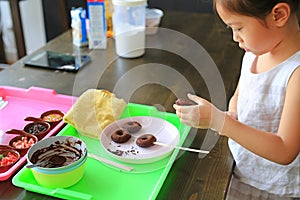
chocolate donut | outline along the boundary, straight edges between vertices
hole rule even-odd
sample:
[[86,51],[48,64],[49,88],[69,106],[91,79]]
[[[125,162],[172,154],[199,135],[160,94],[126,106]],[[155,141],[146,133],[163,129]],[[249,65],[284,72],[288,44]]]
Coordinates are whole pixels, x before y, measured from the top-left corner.
[[194,102],[186,99],[182,99],[180,98],[176,100],[175,103],[176,104],[181,106],[185,106],[198,105]]
[[120,130],[116,130],[111,136],[112,141],[116,142],[117,143],[124,143],[128,141],[131,137],[131,136],[127,130],[123,130],[119,129]]
[[156,142],[156,137],[154,135],[150,134],[146,134],[139,136],[136,141],[136,144],[141,147],[146,148],[154,145],[154,142]]
[[123,124],[122,128],[130,132],[131,133],[135,133],[141,130],[142,126],[139,122],[135,121],[130,121],[128,122],[124,124]]

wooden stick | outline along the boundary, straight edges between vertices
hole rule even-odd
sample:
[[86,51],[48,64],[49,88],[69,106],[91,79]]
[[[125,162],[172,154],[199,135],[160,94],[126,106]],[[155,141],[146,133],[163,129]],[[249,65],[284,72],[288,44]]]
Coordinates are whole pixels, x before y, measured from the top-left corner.
[[200,153],[207,154],[209,153],[209,151],[203,150],[194,149],[190,148],[182,147],[171,145],[158,142],[154,142],[154,144],[164,146],[178,149],[188,151]]

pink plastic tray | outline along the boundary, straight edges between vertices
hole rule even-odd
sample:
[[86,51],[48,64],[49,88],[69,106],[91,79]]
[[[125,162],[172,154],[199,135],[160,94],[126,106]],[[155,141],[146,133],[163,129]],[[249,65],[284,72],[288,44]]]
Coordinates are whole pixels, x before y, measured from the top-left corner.
[[[7,145],[10,139],[17,135],[5,134],[6,130],[13,129],[18,129],[22,130],[26,124],[31,123],[23,119],[28,116],[39,117],[44,112],[48,110],[60,110],[65,113],[70,109],[76,99],[74,97],[65,95],[57,94],[54,90],[36,87],[31,87],[28,89],[23,89],[14,87],[6,86],[0,86],[0,97],[9,103],[0,110],[0,144]],[[7,171],[3,173],[0,173],[0,182],[7,179],[26,162],[26,156],[23,156],[16,164]],[[60,131],[63,126],[66,124],[62,121],[49,132],[44,138],[50,137]]]

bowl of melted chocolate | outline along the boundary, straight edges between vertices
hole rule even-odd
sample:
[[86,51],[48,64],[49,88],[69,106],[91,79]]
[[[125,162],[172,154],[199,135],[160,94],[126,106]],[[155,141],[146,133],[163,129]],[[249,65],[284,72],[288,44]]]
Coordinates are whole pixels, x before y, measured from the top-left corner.
[[29,150],[27,156],[28,168],[30,168],[35,178],[39,184],[47,187],[56,188],[58,187],[63,188],[68,187],[78,182],[82,177],[84,173],[84,170],[87,157],[87,151],[85,143],[81,139],[71,136],[55,136],[41,140],[33,145]]

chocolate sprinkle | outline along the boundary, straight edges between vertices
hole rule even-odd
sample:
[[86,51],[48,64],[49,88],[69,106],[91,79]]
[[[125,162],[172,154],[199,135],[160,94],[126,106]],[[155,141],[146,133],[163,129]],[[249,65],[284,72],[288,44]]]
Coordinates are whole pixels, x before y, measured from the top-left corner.
[[[118,156],[121,156],[125,157],[123,156],[135,155],[139,154],[139,152],[137,148],[133,146],[130,147],[130,148],[126,150],[114,149],[107,148],[108,151]],[[120,147],[120,145],[116,146],[119,147]]]

